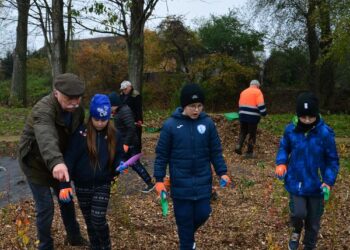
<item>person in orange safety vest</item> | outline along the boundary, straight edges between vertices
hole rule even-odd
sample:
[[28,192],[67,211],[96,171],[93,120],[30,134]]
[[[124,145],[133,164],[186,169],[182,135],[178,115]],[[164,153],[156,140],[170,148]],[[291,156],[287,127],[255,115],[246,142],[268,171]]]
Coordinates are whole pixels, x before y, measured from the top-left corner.
[[240,155],[242,154],[242,148],[247,135],[249,135],[247,152],[245,156],[249,158],[253,156],[253,152],[256,139],[256,135],[257,127],[261,117],[266,115],[266,109],[263,94],[260,89],[260,84],[258,80],[253,80],[250,82],[250,86],[241,92],[239,102],[239,112],[240,130],[239,139],[237,143],[235,148],[235,152]]

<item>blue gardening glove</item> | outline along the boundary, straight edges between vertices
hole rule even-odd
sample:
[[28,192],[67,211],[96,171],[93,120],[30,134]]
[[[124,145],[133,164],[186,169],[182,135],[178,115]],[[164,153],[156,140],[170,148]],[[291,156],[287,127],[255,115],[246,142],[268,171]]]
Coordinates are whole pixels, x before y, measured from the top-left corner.
[[119,175],[118,173],[122,174],[125,173],[125,174],[128,173],[128,166],[124,164],[124,161],[121,161],[119,165],[116,169],[117,174]]
[[72,201],[73,199],[73,192],[72,188],[70,184],[70,182],[61,182],[60,185],[59,199],[61,202],[68,203]]
[[231,182],[230,178],[226,175],[222,175],[220,181],[220,187],[225,187],[229,186]]

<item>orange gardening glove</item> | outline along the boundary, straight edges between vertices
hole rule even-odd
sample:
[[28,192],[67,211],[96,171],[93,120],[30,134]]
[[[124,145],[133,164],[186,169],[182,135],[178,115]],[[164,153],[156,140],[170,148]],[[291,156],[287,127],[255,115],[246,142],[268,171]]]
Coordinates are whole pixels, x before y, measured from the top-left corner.
[[73,200],[73,192],[72,188],[70,184],[70,182],[61,182],[60,185],[59,199],[61,202],[68,203]]
[[222,175],[220,179],[220,187],[225,187],[229,186],[229,185],[231,182],[230,178],[226,175]]
[[281,165],[276,166],[275,173],[276,177],[280,179],[281,180],[283,180],[287,172],[287,166],[283,164],[279,164]]
[[123,148],[124,152],[127,153],[129,149],[129,146],[125,144],[124,143]]
[[158,195],[160,196],[161,192],[164,191],[166,192],[166,188],[164,184],[164,182],[156,182],[155,187]]

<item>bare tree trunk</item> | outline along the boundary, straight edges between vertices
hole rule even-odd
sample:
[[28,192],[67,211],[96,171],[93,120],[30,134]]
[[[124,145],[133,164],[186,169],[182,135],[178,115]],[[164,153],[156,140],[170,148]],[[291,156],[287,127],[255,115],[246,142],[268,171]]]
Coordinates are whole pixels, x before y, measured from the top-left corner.
[[144,50],[144,23],[143,19],[144,15],[144,0],[133,0],[131,8],[131,24],[129,37],[127,38],[128,52],[128,71],[129,79],[133,84],[136,90],[137,90],[141,93],[142,92],[143,74]]
[[320,72],[320,87],[321,107],[328,107],[332,104],[335,84],[334,75],[335,67],[333,59],[331,55],[329,55],[329,51],[332,44],[332,36],[330,20],[330,8],[329,1],[323,0],[319,2],[320,22],[321,33],[320,44],[321,61]]
[[26,95],[26,82],[27,74],[26,70],[27,50],[28,24],[28,17],[30,4],[30,0],[17,0],[18,16],[17,32],[16,45],[13,55],[13,72],[12,77],[10,97],[9,104],[13,105],[21,103],[22,105],[26,106],[27,102]]
[[319,90],[319,67],[317,63],[319,56],[319,45],[317,36],[316,31],[316,19],[315,15],[316,9],[316,1],[314,0],[309,0],[309,4],[308,11],[306,18],[307,26],[307,42],[309,50],[309,55],[310,59],[309,66],[309,88],[318,96],[320,95]]
[[53,34],[52,55],[51,59],[52,61],[52,73],[53,79],[57,75],[65,72],[66,68],[67,60],[65,46],[65,32],[63,22],[63,0],[52,0],[52,30]]

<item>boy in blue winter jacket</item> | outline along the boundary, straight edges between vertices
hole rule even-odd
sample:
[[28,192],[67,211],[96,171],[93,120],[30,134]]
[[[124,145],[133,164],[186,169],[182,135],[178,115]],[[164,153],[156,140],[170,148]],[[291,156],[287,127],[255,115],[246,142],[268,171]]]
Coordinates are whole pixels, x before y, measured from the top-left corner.
[[156,187],[158,194],[166,190],[163,180],[166,175],[166,170],[168,163],[171,182],[171,195],[173,200],[174,210],[180,243],[180,249],[195,249],[195,240],[194,235],[197,229],[206,222],[211,212],[210,199],[212,188],[212,179],[211,162],[214,166],[216,174],[222,178],[227,184],[231,181],[227,175],[227,168],[222,155],[221,143],[214,123],[210,117],[203,111],[204,95],[202,90],[198,84],[186,84],[181,91],[181,107],[177,108],[170,118],[166,120],[162,127],[159,140],[156,149],[156,158],[154,166],[154,176],[157,182]]
[[288,249],[298,249],[301,232],[304,226],[305,232],[303,243],[306,250],[315,249],[319,230],[321,217],[324,209],[323,192],[328,192],[335,183],[339,167],[339,161],[335,143],[333,130],[324,123],[319,114],[318,101],[314,94],[310,92],[304,92],[298,96],[296,105],[297,119],[286,127],[279,149],[276,160],[276,174],[280,179],[284,179],[286,189],[290,194],[291,223],[293,227],[293,231],[288,245]]

